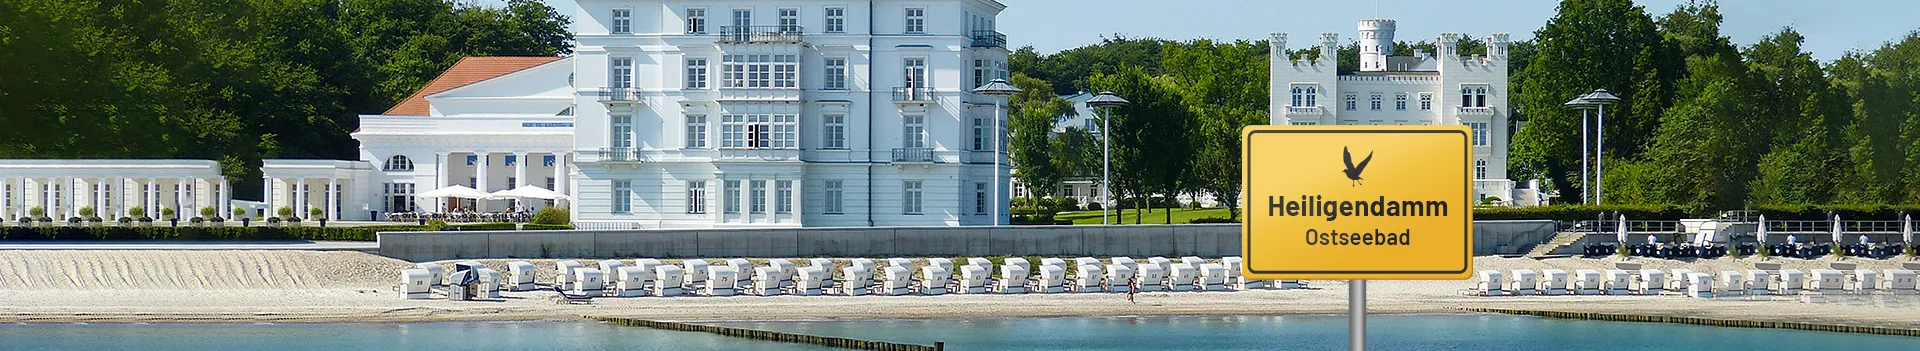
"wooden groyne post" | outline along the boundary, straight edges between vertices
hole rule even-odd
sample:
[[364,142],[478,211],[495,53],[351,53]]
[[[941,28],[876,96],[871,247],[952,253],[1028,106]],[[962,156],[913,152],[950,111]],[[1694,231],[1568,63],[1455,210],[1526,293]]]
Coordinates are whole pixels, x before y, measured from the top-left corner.
[[1920,337],[1920,329],[1895,328],[1885,327],[1823,324],[1798,322],[1736,320],[1678,316],[1667,316],[1580,312],[1483,308],[1463,308],[1467,311],[1474,312],[1533,316],[1553,318],[1632,322],[1669,323],[1727,327],[1789,329],[1815,331]]
[[815,345],[860,350],[883,351],[944,351],[944,342],[936,342],[932,345],[908,344],[837,337],[819,336],[781,332],[696,324],[613,317],[589,317],[600,321],[624,326],[641,327],[674,331],[698,332],[758,340]]

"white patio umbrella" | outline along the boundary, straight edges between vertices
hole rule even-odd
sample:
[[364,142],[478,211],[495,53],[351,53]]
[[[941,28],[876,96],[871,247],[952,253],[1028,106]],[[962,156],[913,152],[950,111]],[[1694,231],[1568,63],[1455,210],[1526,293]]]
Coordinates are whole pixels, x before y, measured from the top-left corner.
[[1759,219],[1756,236],[1756,239],[1760,246],[1764,247],[1766,243],[1767,231],[1767,222],[1765,216],[1761,215]]
[[489,194],[472,188],[460,185],[454,185],[420,193],[415,195],[416,198],[421,199],[460,198],[465,199],[482,199],[487,198]]
[[514,189],[498,191],[492,193],[487,196],[487,199],[525,199],[552,200],[567,199],[568,196],[537,186],[529,185],[525,185]]
[[1616,229],[1617,241],[1625,245],[1628,241],[1628,233],[1625,214],[1619,215]]
[[1904,243],[1912,244],[1914,239],[1913,238],[1914,230],[1912,226],[1913,221],[1910,215],[1908,215],[1903,217],[1902,224],[1902,234]]
[[1834,217],[1832,226],[1830,231],[1831,233],[1833,243],[1837,246],[1843,243],[1841,218],[1837,213]]

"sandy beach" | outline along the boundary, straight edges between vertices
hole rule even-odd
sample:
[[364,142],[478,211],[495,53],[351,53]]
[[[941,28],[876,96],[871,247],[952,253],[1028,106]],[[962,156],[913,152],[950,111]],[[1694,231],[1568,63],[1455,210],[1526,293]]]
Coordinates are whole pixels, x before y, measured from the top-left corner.
[[[867,318],[910,318],[1345,313],[1347,288],[1343,281],[1310,281],[1311,289],[1226,292],[1163,292],[1138,294],[1131,303],[1123,293],[911,296],[779,296],[599,298],[592,305],[559,305],[551,301],[552,292],[505,292],[504,299],[489,301],[402,300],[394,291],[398,271],[412,263],[357,252],[261,251],[0,251],[0,323],[140,322],[165,323],[519,321],[538,320],[577,321],[593,315],[669,320],[779,320]],[[1660,296],[1566,296],[1472,297],[1459,294],[1475,282],[1466,281],[1376,281],[1369,284],[1369,313],[1453,313],[1468,307],[1682,316],[1910,328],[1920,327],[1920,296],[1846,296],[1813,303],[1797,297],[1696,299],[1672,294]],[[1622,259],[1559,258],[1546,260],[1481,257],[1474,262],[1478,269],[1605,269]],[[1689,268],[1697,271],[1746,270],[1755,260],[1725,258],[1690,262],[1634,258],[1648,268]],[[1834,258],[1814,260],[1773,259],[1789,268],[1825,268]],[[1888,260],[1845,259],[1867,269],[1895,268],[1907,258]],[[527,260],[542,268],[539,282],[550,282],[554,259]],[[480,260],[483,264],[504,271],[507,260]]]

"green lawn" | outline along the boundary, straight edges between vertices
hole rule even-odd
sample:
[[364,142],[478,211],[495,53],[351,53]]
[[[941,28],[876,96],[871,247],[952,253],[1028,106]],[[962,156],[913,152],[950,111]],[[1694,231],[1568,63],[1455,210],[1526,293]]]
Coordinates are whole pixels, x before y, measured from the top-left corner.
[[[1202,208],[1200,209],[1173,209],[1172,222],[1176,224],[1185,224],[1196,218],[1228,218],[1228,211],[1224,208]],[[1072,220],[1076,225],[1101,224],[1101,211],[1081,211],[1079,212],[1064,212],[1056,215],[1056,219]],[[1143,214],[1140,224],[1162,224],[1166,222],[1167,209],[1160,208]],[[1128,210],[1119,210],[1114,223],[1119,224],[1134,224],[1135,210]]]

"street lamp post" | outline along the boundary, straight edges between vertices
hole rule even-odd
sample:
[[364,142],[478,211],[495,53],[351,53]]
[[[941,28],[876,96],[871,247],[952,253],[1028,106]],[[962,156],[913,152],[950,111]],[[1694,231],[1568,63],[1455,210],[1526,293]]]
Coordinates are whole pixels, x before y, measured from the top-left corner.
[[1101,134],[1103,145],[1103,173],[1101,181],[1102,196],[1101,194],[1103,217],[1102,225],[1110,224],[1109,212],[1111,207],[1110,172],[1110,108],[1114,106],[1123,106],[1130,102],[1108,91],[1102,91],[1095,97],[1088,100],[1086,104],[1101,110],[1100,117],[1102,124]]
[[[1608,92],[1604,89],[1597,89],[1590,93],[1579,96],[1563,105],[1580,110],[1582,114],[1581,125],[1582,149],[1582,185],[1583,203],[1592,204],[1603,204],[1604,115],[1605,106],[1620,101],[1618,97]],[[1590,146],[1587,142],[1587,133],[1589,129],[1587,122],[1587,110],[1597,110],[1597,116],[1593,128],[1595,140]],[[1589,188],[1587,164],[1590,159],[1593,163],[1593,181]],[[1592,157],[1587,154],[1589,150],[1593,151]]]
[[1003,215],[1001,210],[1005,192],[1001,178],[1005,171],[1002,167],[1002,143],[1004,131],[1001,126],[1001,122],[1005,117],[1005,103],[1011,95],[1021,92],[1021,89],[1011,85],[1004,79],[994,79],[987,84],[973,90],[974,93],[996,97],[995,101],[994,142],[994,154],[993,181],[994,191],[992,209],[992,225],[997,226],[1002,224]]

